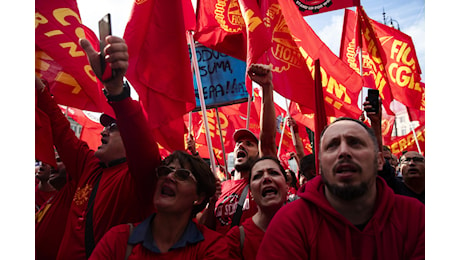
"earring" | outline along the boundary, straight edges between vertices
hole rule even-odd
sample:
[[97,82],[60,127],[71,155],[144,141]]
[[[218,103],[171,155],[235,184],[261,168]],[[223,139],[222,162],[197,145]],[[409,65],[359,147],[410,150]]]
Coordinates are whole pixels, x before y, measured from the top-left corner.
[[198,201],[196,199],[193,203],[193,205],[198,205]]

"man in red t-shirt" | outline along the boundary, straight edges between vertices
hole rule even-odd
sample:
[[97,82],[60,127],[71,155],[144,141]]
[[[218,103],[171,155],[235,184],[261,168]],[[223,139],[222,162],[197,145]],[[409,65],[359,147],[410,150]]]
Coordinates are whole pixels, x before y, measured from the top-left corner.
[[[71,203],[64,233],[56,259],[87,259],[95,245],[110,228],[118,224],[141,221],[153,213],[153,194],[156,181],[154,170],[160,163],[161,159],[158,148],[139,102],[132,100],[129,94],[129,86],[123,84],[123,79],[128,66],[128,55],[126,43],[121,37],[109,36],[105,40],[109,43],[105,49],[105,58],[108,64],[115,72],[112,78],[103,82],[106,96],[116,115],[116,120],[105,115],[101,119],[105,127],[101,133],[101,145],[96,151],[90,150],[87,144],[77,138],[71,129],[69,123],[41,81],[36,77],[37,106],[45,112],[50,119],[52,129],[54,144],[72,180],[77,183],[76,190]],[[101,79],[100,56],[85,38],[79,42],[86,53],[96,75]]]
[[245,187],[249,184],[248,179],[250,168],[255,160],[260,156],[269,155],[276,156],[276,146],[275,139],[276,129],[275,110],[273,98],[273,89],[271,68],[269,65],[257,64],[253,64],[249,67],[248,74],[251,79],[262,87],[262,100],[260,134],[260,144],[256,135],[248,129],[239,129],[234,133],[233,138],[235,142],[234,155],[235,153],[235,168],[232,179],[223,182],[221,186],[221,192],[216,192],[216,196],[210,200],[208,208],[204,211],[199,223],[203,223],[208,227],[221,233],[224,234],[234,225],[240,225],[244,220],[253,216],[257,211],[257,206],[249,190],[242,206],[242,211],[240,219],[237,223],[232,223],[242,193]]
[[51,165],[42,162],[40,166],[38,168],[37,172],[35,176],[36,180],[35,185],[36,183],[35,190],[35,212],[37,212],[44,203],[54,195],[57,193],[57,190],[51,185],[48,182],[51,171],[53,170]]

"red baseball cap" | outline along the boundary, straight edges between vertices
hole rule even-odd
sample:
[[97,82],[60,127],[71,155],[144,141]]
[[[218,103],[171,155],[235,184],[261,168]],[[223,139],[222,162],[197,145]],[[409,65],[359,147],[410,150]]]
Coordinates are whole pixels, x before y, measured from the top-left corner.
[[106,114],[101,114],[100,119],[100,123],[105,127],[109,126],[113,123],[116,123],[116,119]]
[[244,128],[240,129],[238,129],[234,132],[233,137],[234,141],[237,142],[240,140],[242,140],[244,138],[254,141],[256,144],[259,141],[257,137],[253,132],[248,129]]

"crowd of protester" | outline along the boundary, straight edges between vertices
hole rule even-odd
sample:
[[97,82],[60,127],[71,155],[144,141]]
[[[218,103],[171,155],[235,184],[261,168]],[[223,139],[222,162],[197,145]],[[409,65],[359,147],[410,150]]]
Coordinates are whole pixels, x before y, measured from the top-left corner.
[[[129,87],[122,81],[128,67],[127,45],[120,37],[108,36],[105,59],[116,73],[114,77],[103,82],[108,102],[115,112],[116,119],[104,113],[99,120],[104,127],[101,133],[101,144],[95,152],[75,136],[68,121],[41,80],[36,78],[37,106],[49,115],[55,148],[59,158],[57,168],[40,162],[36,164],[36,216],[35,253],[37,259],[425,259],[425,163],[423,155],[415,151],[407,151],[399,159],[381,142],[381,113],[369,112],[371,128],[358,119],[340,118],[323,129],[318,153],[319,165],[315,165],[314,154],[305,155],[302,146],[298,145],[290,155],[298,164],[298,171],[283,167],[277,158],[275,139],[276,127],[271,66],[253,63],[248,69],[248,77],[262,87],[261,133],[254,133],[247,129],[239,129],[233,134],[235,159],[234,170],[228,173],[229,178],[222,183],[196,151],[193,140],[188,140],[188,151],[175,151],[162,160],[155,139],[152,135],[139,102],[130,98]],[[99,55],[85,39],[80,42],[96,75],[101,78]],[[298,127],[291,117],[288,122],[299,145]],[[318,166],[320,175],[315,174]]]

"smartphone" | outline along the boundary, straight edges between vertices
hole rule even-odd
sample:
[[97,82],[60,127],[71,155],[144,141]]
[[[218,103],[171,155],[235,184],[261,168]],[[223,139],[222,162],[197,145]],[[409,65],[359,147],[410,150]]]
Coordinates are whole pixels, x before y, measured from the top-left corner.
[[368,112],[373,112],[378,113],[380,109],[379,98],[379,90],[373,89],[368,89],[368,94],[367,99],[370,103],[372,106],[372,108],[365,110]]
[[111,68],[106,64],[105,59],[104,49],[107,44],[105,40],[106,36],[111,35],[112,35],[111,28],[111,22],[110,13],[107,13],[99,22],[99,29],[100,49],[100,53],[101,51],[100,58],[102,76],[101,79],[103,81],[109,80],[113,76],[113,72]]

